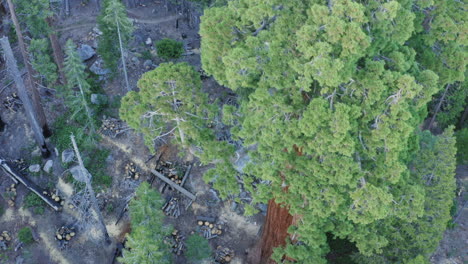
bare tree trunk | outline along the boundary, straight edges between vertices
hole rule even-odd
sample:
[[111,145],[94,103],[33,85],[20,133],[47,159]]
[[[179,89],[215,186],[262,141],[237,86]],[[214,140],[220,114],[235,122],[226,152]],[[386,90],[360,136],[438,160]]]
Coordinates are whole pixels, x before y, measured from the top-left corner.
[[37,89],[33,78],[34,74],[34,70],[29,62],[25,44],[24,40],[19,23],[17,19],[12,0],[7,0],[8,5],[10,10],[11,17],[15,26],[19,46],[23,59],[23,61],[28,73],[27,80],[27,84],[32,95],[32,100],[34,111],[37,116],[37,120],[42,131],[43,137],[48,137],[52,134],[48,126],[44,111],[41,105],[41,101],[39,93]]
[[95,128],[91,115],[91,112],[88,106],[85,96],[82,86],[81,81],[78,82],[78,87],[79,87],[82,98],[82,99],[85,109],[88,119],[89,123],[90,121],[91,131],[93,135],[94,135],[96,131]]
[[73,147],[78,160],[79,166],[81,170],[81,172],[84,177],[85,182],[87,191],[90,193],[91,202],[94,213],[97,218],[98,218],[99,222],[99,226],[103,235],[104,235],[106,243],[110,244],[110,238],[107,231],[103,218],[98,205],[94,191],[91,184],[91,176],[88,172],[84,165],[74,137],[73,134],[70,136],[72,143]]
[[273,200],[269,200],[266,220],[263,226],[263,230],[261,239],[257,243],[249,255],[249,263],[256,264],[274,264],[275,262],[270,258],[274,248],[285,245],[286,243],[286,239],[289,235],[287,231],[289,227],[293,224],[294,217],[289,213],[287,208],[282,207]]
[[121,55],[122,64],[124,72],[124,76],[126,84],[127,90],[128,92],[131,91],[130,85],[129,84],[127,72],[125,60],[124,54],[123,47],[120,30],[120,26],[118,22],[116,20],[118,34],[119,42],[120,49]]
[[[60,76],[61,81],[62,85],[67,83],[66,77],[64,73],[64,68],[63,61],[64,63],[63,53],[56,34],[51,29],[51,33],[49,33],[49,37],[51,44],[52,49],[55,62],[57,64]],[[48,17],[46,20],[50,28],[52,29],[52,18]]]
[[437,106],[431,119],[426,128],[427,129],[431,129],[438,113],[439,112],[443,102],[445,99],[447,92],[450,87],[450,84],[447,84],[443,94]]
[[44,138],[43,131],[40,126],[36,112],[30,99],[25,87],[23,80],[19,71],[17,67],[17,64],[12,51],[7,37],[0,38],[0,45],[1,45],[7,61],[7,65],[10,73],[17,87],[18,95],[23,103],[27,116],[31,124],[32,129],[34,133],[35,139],[41,150],[42,156],[46,157],[50,156],[50,152]]

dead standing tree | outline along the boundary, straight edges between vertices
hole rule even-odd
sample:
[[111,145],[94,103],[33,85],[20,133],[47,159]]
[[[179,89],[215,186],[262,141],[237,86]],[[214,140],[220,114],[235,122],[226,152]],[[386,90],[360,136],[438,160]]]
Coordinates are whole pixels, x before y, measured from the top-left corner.
[[78,177],[74,176],[76,180],[84,183],[85,187],[82,192],[75,195],[75,201],[78,197],[78,201],[74,203],[80,210],[81,213],[84,218],[80,219],[81,225],[84,229],[88,228],[91,223],[96,223],[99,228],[104,236],[106,243],[111,243],[110,238],[97,202],[95,194],[91,184],[91,175],[85,167],[76,143],[73,134],[70,136],[75,153],[78,160],[78,173],[74,175],[79,175]]
[[7,37],[0,38],[0,45],[1,45],[6,58],[8,68],[11,75],[16,85],[19,97],[23,103],[26,113],[31,125],[34,135],[36,141],[40,148],[43,157],[48,157],[50,153],[49,149],[45,141],[43,127],[40,122],[39,115],[36,108],[34,108],[33,104],[30,99],[20,73],[9,42]]
[[22,55],[24,64],[28,74],[26,81],[27,85],[32,96],[32,106],[43,135],[45,137],[50,137],[51,133],[48,126],[44,111],[41,105],[41,99],[33,78],[34,74],[34,70],[28,60],[29,57],[26,51],[26,46],[24,42],[24,38],[17,18],[12,0],[7,0],[11,17],[13,21],[15,27],[18,40],[18,44]]

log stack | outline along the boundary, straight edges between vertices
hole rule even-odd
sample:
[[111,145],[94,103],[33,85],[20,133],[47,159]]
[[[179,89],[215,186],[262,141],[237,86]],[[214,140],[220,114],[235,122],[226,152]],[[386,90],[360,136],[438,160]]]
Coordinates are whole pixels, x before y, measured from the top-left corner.
[[8,246],[8,244],[12,239],[8,231],[3,231],[0,235],[0,249],[5,250],[7,250]]
[[69,227],[62,226],[56,231],[55,238],[59,243],[59,248],[62,249],[66,248],[66,247],[71,239],[73,239],[76,235],[75,229],[73,227],[69,228]]
[[7,188],[6,187],[6,192],[7,202],[10,207],[14,207],[15,205],[16,196],[17,196],[16,184],[11,184],[11,186]]
[[128,126],[121,120],[113,118],[108,118],[110,119],[104,119],[101,126],[100,130],[99,130],[101,134],[114,138],[125,131],[129,130]]
[[59,193],[56,190],[51,192],[49,192],[45,190],[43,192],[44,195],[49,197],[56,202],[62,206],[65,204],[65,200],[57,194],[55,193]]
[[11,95],[6,96],[6,98],[3,102],[4,107],[12,112],[17,112],[17,111],[22,104],[17,94],[16,93],[12,93]]
[[215,252],[215,259],[216,263],[223,264],[230,263],[234,257],[234,251],[226,247],[218,246]]
[[198,229],[198,231],[201,235],[207,239],[212,239],[217,237],[223,234],[224,225],[225,224],[221,222],[217,223],[216,224],[214,218],[204,217],[200,217],[200,215],[197,219]]
[[170,216],[176,218],[178,218],[180,215],[181,214],[180,209],[180,203],[179,201],[180,199],[176,197],[172,197],[170,200],[165,203],[162,209],[164,213],[166,216]]
[[125,165],[125,174],[127,179],[139,180],[137,179],[139,179],[141,175],[138,169],[134,163],[132,162],[131,162]]
[[171,236],[165,238],[164,243],[165,243],[171,246],[172,252],[177,255],[181,255],[183,252],[185,248],[184,242],[185,238],[185,236],[181,235],[181,234],[178,230],[174,230],[171,235]]

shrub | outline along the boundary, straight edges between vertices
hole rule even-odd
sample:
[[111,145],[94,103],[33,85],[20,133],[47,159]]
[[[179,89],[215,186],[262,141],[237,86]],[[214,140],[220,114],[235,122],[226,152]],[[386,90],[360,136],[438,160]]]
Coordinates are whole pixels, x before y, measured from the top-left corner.
[[468,164],[468,128],[463,128],[455,133],[456,137],[457,155],[457,160],[458,164],[462,165],[464,164]]
[[45,205],[45,203],[40,197],[35,194],[31,192],[25,196],[24,202],[23,202],[25,207],[28,208],[39,206],[41,206]]
[[165,60],[174,59],[180,58],[184,51],[182,42],[181,42],[171,39],[166,38],[156,42],[156,47],[158,56]]
[[188,237],[186,241],[187,249],[186,253],[185,254],[190,263],[195,263],[200,262],[200,261],[210,257],[211,255],[211,249],[207,240],[199,235],[197,234],[193,234]]
[[32,234],[32,232],[30,228],[28,227],[23,227],[25,228],[20,229],[18,235],[19,240],[23,243],[27,245],[33,243],[34,241]]

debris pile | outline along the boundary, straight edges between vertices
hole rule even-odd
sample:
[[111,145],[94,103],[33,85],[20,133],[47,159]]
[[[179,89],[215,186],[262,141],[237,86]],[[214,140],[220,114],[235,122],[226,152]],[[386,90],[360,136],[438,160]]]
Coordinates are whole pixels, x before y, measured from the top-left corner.
[[127,179],[131,179],[138,180],[140,177],[140,173],[136,166],[133,162],[131,162],[125,165],[125,174]]
[[215,259],[216,263],[224,264],[229,263],[231,262],[234,257],[234,251],[226,247],[218,246],[215,252]]
[[55,238],[59,243],[59,247],[60,249],[64,249],[68,244],[71,239],[76,236],[76,233],[74,227],[69,228],[64,226],[62,226],[56,231]]
[[165,203],[162,209],[165,215],[167,216],[171,216],[175,218],[178,218],[180,215],[180,209],[179,198],[173,197],[170,200]]
[[21,172],[26,171],[28,169],[28,165],[26,163],[24,159],[16,159],[11,161],[16,168]]
[[164,239],[164,243],[165,243],[171,246],[172,250],[173,253],[177,255],[181,255],[183,251],[185,246],[184,245],[185,236],[182,236],[180,232],[178,230],[174,230],[171,235],[172,236],[169,236]]
[[0,249],[5,250],[7,250],[7,243],[11,241],[12,239],[8,231],[3,231],[0,235]]
[[14,207],[15,205],[15,200],[17,195],[16,186],[15,184],[11,184],[11,186],[7,188],[6,187],[6,192],[7,202],[10,207]]
[[10,94],[12,95],[6,96],[6,98],[3,102],[4,107],[9,110],[13,112],[16,112],[22,104],[17,94],[15,93]]
[[199,216],[197,219],[198,228],[200,228],[198,230],[201,235],[207,239],[211,239],[217,237],[223,233],[223,224],[222,222],[218,223],[215,223],[214,218],[204,217]]
[[103,120],[101,127],[99,131],[104,135],[114,138],[118,136],[120,134],[130,129],[123,121],[115,118],[109,118]]
[[162,164],[155,170],[164,175],[176,184],[181,185],[183,181],[183,177],[180,166],[176,166],[176,165],[170,162],[167,161]]

